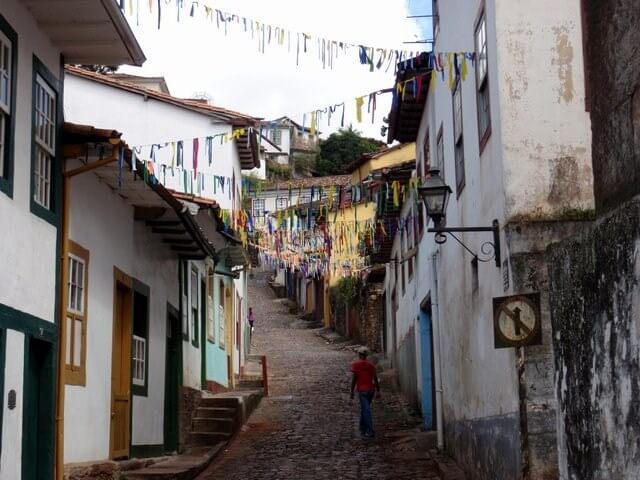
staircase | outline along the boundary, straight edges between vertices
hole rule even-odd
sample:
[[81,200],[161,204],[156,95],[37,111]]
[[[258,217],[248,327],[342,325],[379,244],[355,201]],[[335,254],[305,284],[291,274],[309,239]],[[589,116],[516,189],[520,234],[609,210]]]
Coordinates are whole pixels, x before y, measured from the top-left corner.
[[121,475],[124,480],[191,480],[204,470],[224,448],[257,406],[263,394],[262,389],[249,389],[258,383],[250,379],[244,389],[212,396],[204,396],[200,399],[191,422],[191,427],[185,452],[145,468],[129,471]]
[[228,441],[240,425],[241,411],[238,397],[203,397],[200,401],[192,421],[188,445],[194,447],[213,446],[218,443]]

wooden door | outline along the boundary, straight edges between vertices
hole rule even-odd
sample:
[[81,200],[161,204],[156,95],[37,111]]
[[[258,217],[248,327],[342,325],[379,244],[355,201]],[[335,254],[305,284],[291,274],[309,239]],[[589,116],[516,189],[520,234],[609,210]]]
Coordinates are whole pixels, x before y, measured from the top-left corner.
[[129,457],[130,437],[131,385],[131,350],[132,328],[132,300],[131,279],[120,272],[116,272],[114,311],[113,347],[112,356],[112,389],[110,451],[110,459],[125,458]]

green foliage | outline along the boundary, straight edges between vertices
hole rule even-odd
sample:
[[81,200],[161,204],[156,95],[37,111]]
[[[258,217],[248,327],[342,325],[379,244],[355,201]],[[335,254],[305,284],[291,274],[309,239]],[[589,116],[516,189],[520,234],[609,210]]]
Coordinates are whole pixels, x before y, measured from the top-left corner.
[[359,290],[359,280],[355,277],[351,276],[347,276],[340,279],[336,285],[337,291],[337,296],[340,300],[346,304],[351,307],[358,305],[360,299]]
[[271,163],[271,162],[267,164],[267,179],[289,179],[293,176],[291,170],[288,165],[283,165],[276,163]]
[[363,153],[377,152],[384,143],[374,139],[361,136],[361,133],[349,126],[349,128],[340,130],[336,133],[332,133],[328,139],[321,141],[320,146],[320,152],[316,160],[316,173],[320,176],[332,175],[348,173],[347,170],[348,165],[360,158]]

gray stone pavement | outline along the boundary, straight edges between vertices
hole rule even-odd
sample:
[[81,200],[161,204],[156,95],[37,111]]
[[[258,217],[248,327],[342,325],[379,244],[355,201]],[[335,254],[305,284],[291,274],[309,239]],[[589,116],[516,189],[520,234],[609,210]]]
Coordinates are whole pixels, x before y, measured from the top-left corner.
[[426,452],[408,454],[397,449],[397,424],[390,406],[384,402],[385,391],[382,392],[382,401],[374,401],[375,439],[361,439],[358,429],[359,402],[349,399],[350,376],[350,363],[354,358],[353,353],[328,344],[311,329],[305,328],[306,323],[289,314],[286,308],[262,281],[257,281],[249,292],[249,305],[253,307],[256,317],[253,353],[268,355],[269,379],[269,397],[265,397],[242,430],[212,465],[197,478],[204,480],[338,479],[438,479],[438,469]]

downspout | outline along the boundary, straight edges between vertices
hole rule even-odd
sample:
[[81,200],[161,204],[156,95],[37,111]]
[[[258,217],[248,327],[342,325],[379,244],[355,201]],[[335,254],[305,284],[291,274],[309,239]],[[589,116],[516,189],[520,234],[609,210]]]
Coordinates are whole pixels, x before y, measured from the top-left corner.
[[443,413],[442,409],[443,401],[441,358],[440,325],[439,306],[437,264],[437,252],[431,256],[432,263],[433,281],[433,293],[431,298],[431,302],[434,342],[433,341],[434,355],[434,369],[436,400],[436,417],[437,439],[437,447],[441,452],[444,448],[443,423]]
[[[63,173],[63,181],[62,226],[61,281],[61,303],[59,325],[59,339],[57,389],[56,412],[56,441],[55,476],[56,480],[64,480],[64,421],[65,387],[66,351],[66,329],[68,268],[67,261],[69,253],[69,213],[71,193],[71,178],[75,176],[95,169],[117,160],[115,153],[112,157],[94,162]],[[109,142],[116,141],[120,144],[120,139],[113,139]],[[116,144],[112,144],[116,153]]]

